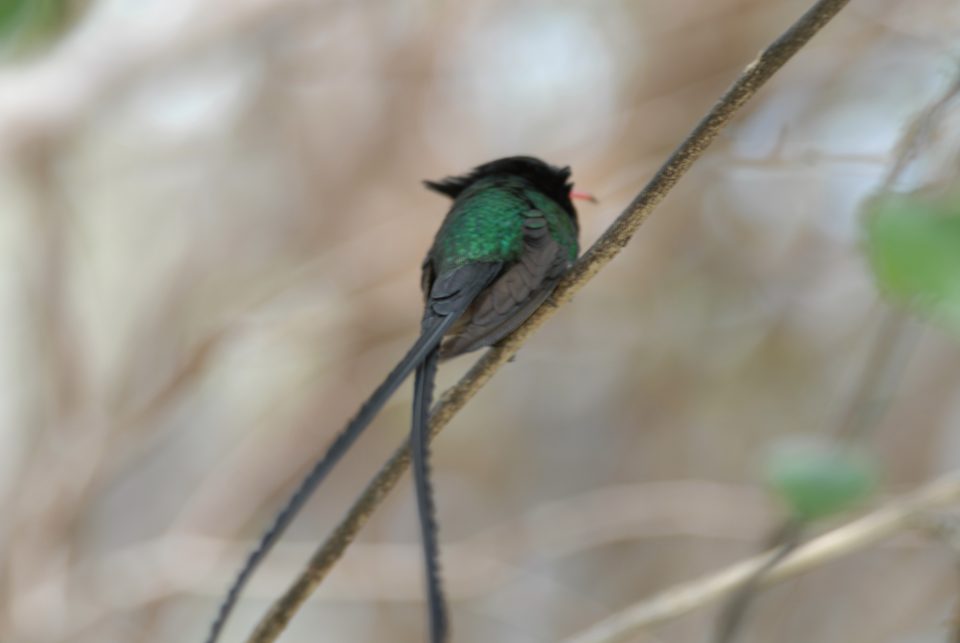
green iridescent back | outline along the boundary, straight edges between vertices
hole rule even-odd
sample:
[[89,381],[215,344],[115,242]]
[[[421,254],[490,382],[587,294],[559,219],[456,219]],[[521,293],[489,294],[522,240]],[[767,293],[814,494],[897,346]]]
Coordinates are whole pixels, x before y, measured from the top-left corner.
[[550,234],[568,254],[571,262],[575,260],[579,252],[576,225],[562,207],[533,186],[526,178],[500,175],[480,179],[470,185],[458,196],[437,234],[429,255],[438,274],[468,263],[479,262],[509,262],[518,260],[523,249],[523,225],[525,217],[535,210],[546,220]]

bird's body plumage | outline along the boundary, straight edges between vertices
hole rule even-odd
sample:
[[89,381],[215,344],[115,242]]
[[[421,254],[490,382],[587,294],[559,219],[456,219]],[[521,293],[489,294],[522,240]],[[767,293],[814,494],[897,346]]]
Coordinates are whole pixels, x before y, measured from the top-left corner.
[[428,302],[436,277],[448,274],[460,267],[493,262],[500,264],[500,273],[476,299],[445,339],[440,353],[446,358],[496,343],[522,323],[552,290],[556,282],[578,255],[578,224],[569,197],[569,187],[560,169],[553,180],[563,186],[566,203],[559,202],[535,182],[539,177],[519,174],[491,173],[467,182],[468,175],[440,184],[427,184],[444,193],[443,186],[466,184],[455,192],[454,202],[438,232],[423,265],[422,287]]
[[451,357],[497,343],[518,327],[546,298],[578,254],[578,224],[572,201],[569,168],[556,168],[532,157],[509,157],[479,166],[469,174],[426,183],[427,187],[454,199],[423,263],[422,284],[425,302],[420,336],[398,365],[392,371],[333,442],[321,460],[314,466],[249,558],[230,589],[206,641],[214,643],[250,575],[282,535],[304,503],[408,375],[415,370],[411,449],[426,562],[432,641],[438,643],[447,640],[446,612],[441,589],[432,494],[429,482],[427,422],[437,362],[442,357]]

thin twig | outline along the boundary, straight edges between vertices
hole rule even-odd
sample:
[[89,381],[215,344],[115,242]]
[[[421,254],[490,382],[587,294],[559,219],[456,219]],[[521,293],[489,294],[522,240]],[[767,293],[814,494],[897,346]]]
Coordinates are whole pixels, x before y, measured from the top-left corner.
[[[625,247],[639,227],[690,167],[703,153],[733,116],[771,77],[847,4],[850,0],[820,0],[747,66],[733,84],[661,167],[647,185],[560,282],[551,299],[542,306],[515,332],[500,345],[486,352],[459,382],[442,397],[431,417],[431,436],[436,435],[492,376],[498,368],[514,355],[522,343]],[[370,483],[326,542],[319,548],[297,580],[274,604],[248,639],[248,643],[270,643],[276,639],[302,604],[327,573],[409,465],[409,452],[406,444],[395,452]]]
[[[868,354],[854,389],[836,427],[837,448],[857,448],[863,444],[869,431],[874,430],[888,409],[893,394],[908,360],[919,339],[920,333],[911,323],[911,318],[905,309],[884,306],[880,314],[879,330],[872,339]],[[957,75],[942,96],[914,117],[897,146],[897,152],[888,172],[875,193],[880,196],[894,192],[895,186],[921,151],[922,145],[935,135],[937,121],[960,91],[960,75]],[[733,641],[747,608],[761,588],[760,577],[769,570],[765,569],[731,597],[718,622],[717,643],[727,643]],[[788,522],[777,529],[778,533],[788,534],[792,523]],[[785,541],[780,550],[783,555],[790,552]],[[799,532],[791,545],[795,547],[799,544]]]
[[[876,424],[889,404],[891,395],[906,363],[919,338],[919,332],[911,326],[908,312],[899,308],[888,308],[883,311],[880,327],[874,339],[857,388],[838,428],[837,437],[849,444],[863,441],[863,434]],[[960,92],[960,74],[957,74],[941,96],[915,116],[907,127],[897,146],[897,152],[889,170],[875,193],[873,199],[894,193],[910,165],[922,151],[924,145],[929,145],[935,135],[937,122]]]
[[[866,433],[877,425],[889,406],[890,399],[911,351],[916,343],[905,313],[895,309],[883,308],[880,328],[872,341],[869,353],[854,392],[849,398],[835,432],[837,439],[836,449],[859,447],[864,440]],[[773,538],[767,538],[762,548],[774,550],[768,565],[758,570],[754,576],[729,598],[717,621],[716,643],[732,643],[736,638],[748,609],[763,588],[763,578],[778,561],[799,547],[803,533],[802,525],[788,518],[773,531]]]
[[[839,424],[837,435],[847,446],[863,441],[865,432],[876,425],[889,403],[891,393],[911,351],[915,345],[917,337],[904,310],[886,309],[883,314],[879,331],[874,340],[858,386]],[[891,169],[878,189],[878,194],[890,193],[909,165],[916,157],[923,142],[929,139],[935,128],[936,120],[960,91],[960,76],[957,76],[941,97],[915,117],[898,146],[898,151]],[[785,543],[780,550],[767,555],[767,563],[746,579],[734,595],[718,629],[720,641],[731,641],[748,603],[765,583],[772,570],[777,569],[776,563],[790,545]],[[954,633],[954,639],[960,640],[960,627]],[[608,641],[616,638],[597,639]]]
[[794,521],[789,521],[778,528],[769,543],[766,563],[744,582],[728,601],[719,618],[715,638],[716,643],[732,643],[739,632],[749,609],[763,584],[766,575],[800,546],[804,524]]
[[[800,547],[763,576],[761,583],[767,585],[812,570],[848,554],[862,550],[904,529],[915,527],[917,517],[930,511],[960,502],[960,471],[954,471],[910,494],[850,523],[827,533]],[[569,639],[564,643],[613,643],[624,640],[643,629],[677,617],[727,596],[752,578],[769,560],[770,554],[764,554],[740,562],[714,574],[679,585],[610,617]]]

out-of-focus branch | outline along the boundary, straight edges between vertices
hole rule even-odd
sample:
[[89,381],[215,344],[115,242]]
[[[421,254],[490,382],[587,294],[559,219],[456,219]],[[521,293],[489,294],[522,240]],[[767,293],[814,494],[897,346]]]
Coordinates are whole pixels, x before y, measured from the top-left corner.
[[[446,392],[431,415],[431,434],[435,435],[521,346],[523,342],[625,247],[636,231],[695,161],[699,158],[737,111],[795,54],[825,25],[848,4],[849,0],[820,0],[747,66],[733,84],[661,167],[648,184],[560,282],[552,298],[532,315],[530,319],[500,345],[488,351],[453,388]],[[390,459],[371,482],[336,530],[316,553],[295,583],[273,606],[248,639],[249,643],[268,643],[275,640],[298,609],[339,558],[373,511],[397,482],[409,464],[408,448],[405,444]]]
[[[836,436],[842,446],[849,447],[864,442],[869,432],[875,430],[887,409],[897,384],[920,334],[919,329],[913,325],[907,311],[884,305],[880,311],[879,328],[873,338],[858,381],[835,430]],[[960,91],[960,75],[957,75],[943,95],[913,118],[900,141],[894,160],[876,193],[882,195],[892,192],[909,167],[936,136],[938,122]],[[717,641],[725,642],[733,640],[746,609],[764,584],[759,582],[776,561],[771,558],[768,565],[760,570],[732,596],[719,621]],[[792,542],[784,539],[778,551],[785,553],[795,547],[800,536],[790,522],[775,530],[780,534],[793,534]]]
[[[850,442],[863,439],[863,434],[875,427],[887,404],[900,374],[919,336],[917,329],[911,326],[909,315],[903,310],[891,308],[883,311],[880,327],[874,340],[857,389],[838,428],[838,437]],[[895,191],[899,182],[903,180],[910,165],[936,137],[937,124],[960,92],[960,74],[958,74],[940,97],[916,115],[909,124],[899,143],[893,163],[875,194],[881,195]],[[926,182],[935,183],[937,177],[925,177]]]
[[[888,407],[911,352],[915,347],[920,333],[906,310],[894,307],[881,306],[879,328],[873,338],[857,384],[835,431],[841,446],[848,447],[864,442],[870,432],[876,429]],[[903,179],[907,169],[917,159],[936,137],[938,125],[960,90],[960,76],[956,76],[944,94],[913,118],[900,141],[894,160],[876,192],[880,197],[896,191],[896,184]],[[752,602],[761,589],[760,577],[768,572],[776,561],[770,558],[770,563],[746,583],[730,599],[718,622],[718,643],[733,641],[748,605]],[[783,540],[779,551],[785,553],[795,546],[800,534],[794,530],[799,528],[788,523],[777,530],[781,534],[794,534],[792,541]],[[931,185],[937,182],[929,176],[922,176],[920,181]],[[937,171],[942,171],[938,164]]]
[[278,18],[290,18],[315,4],[306,0],[169,0],[132,12],[111,2],[93,3],[88,14],[49,54],[32,64],[4,70],[0,75],[0,158],[30,144],[43,143],[64,135],[122,88],[158,66],[189,55],[202,48],[229,41],[244,33],[276,26]]
[[[524,563],[535,553],[540,559],[558,559],[603,546],[647,539],[698,539],[745,542],[771,519],[774,508],[766,494],[756,487],[695,480],[674,480],[607,487],[539,505],[527,512],[461,540],[445,543],[444,552],[450,571],[444,582],[452,599],[463,600],[485,596],[525,575]],[[254,546],[251,542],[203,537],[175,527],[162,536],[76,562],[60,573],[25,587],[12,598],[10,610],[15,613],[49,614],[48,597],[63,595],[71,587],[87,588],[62,608],[61,617],[48,635],[50,640],[67,641],[80,639],[82,632],[120,612],[131,613],[176,595],[199,592],[205,599],[219,596],[224,581],[236,571],[226,564]],[[384,543],[356,543],[321,590],[324,601],[414,601],[420,596],[419,544]],[[274,563],[247,588],[248,595],[266,601],[275,596],[313,550],[316,543],[281,543],[274,551]]]
[[[800,547],[769,570],[758,582],[765,585],[817,568],[842,556],[862,550],[906,528],[913,527],[918,516],[930,511],[960,502],[960,472],[955,471],[910,494],[848,524],[825,534]],[[731,594],[756,575],[757,571],[767,565],[772,554],[768,553],[743,561],[715,574],[677,586],[651,599],[639,603],[602,621],[568,640],[564,643],[612,643],[623,640],[652,625],[675,618]]]
[[[773,507],[764,493],[755,487],[691,480],[675,480],[609,487],[547,503],[462,540],[445,543],[445,559],[450,569],[446,582],[452,599],[464,600],[487,596],[501,587],[517,581],[525,573],[523,563],[534,551],[538,557],[560,558],[616,543],[662,538],[686,538],[746,542],[772,517]],[[68,586],[91,588],[71,602],[51,640],[74,640],[112,615],[122,612],[130,613],[173,596],[194,593],[207,599],[219,596],[223,582],[235,571],[223,563],[248,551],[255,543],[198,536],[175,530],[160,537],[106,553],[101,557],[79,561],[61,575],[30,587],[15,597],[13,611],[49,612],[43,598]],[[318,594],[324,602],[409,602],[420,597],[419,545],[406,543],[356,543]],[[262,601],[271,598],[314,546],[308,542],[280,543],[274,553],[278,560],[247,587],[248,594]],[[881,543],[897,551],[936,546],[922,539]]]

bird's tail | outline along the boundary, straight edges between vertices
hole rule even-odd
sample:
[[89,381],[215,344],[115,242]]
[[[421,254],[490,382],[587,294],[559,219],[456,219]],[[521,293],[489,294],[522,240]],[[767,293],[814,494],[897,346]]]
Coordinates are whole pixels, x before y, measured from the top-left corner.
[[435,352],[443,336],[460,315],[452,314],[445,316],[435,316],[423,325],[420,336],[409,351],[368,399],[342,432],[333,441],[324,455],[313,467],[251,553],[230,588],[220,607],[206,639],[206,643],[216,642],[244,587],[255,570],[277,542],[312,494],[406,378],[428,355]]
[[[356,415],[333,441],[324,455],[314,466],[248,557],[221,604],[216,618],[210,628],[206,643],[216,642],[245,585],[255,570],[280,538],[308,499],[409,374],[424,362],[428,355],[436,355],[442,338],[464,313],[476,297],[499,273],[502,267],[499,262],[469,263],[437,276],[431,287],[419,337],[403,358],[362,406]],[[429,402],[427,398],[427,406],[421,413],[428,413]]]
[[437,525],[430,478],[428,417],[431,404],[439,350],[434,350],[429,353],[416,371],[413,402],[411,445],[412,462],[425,563],[430,629],[430,639],[432,643],[444,643],[448,636],[447,616],[441,581],[437,535]]

